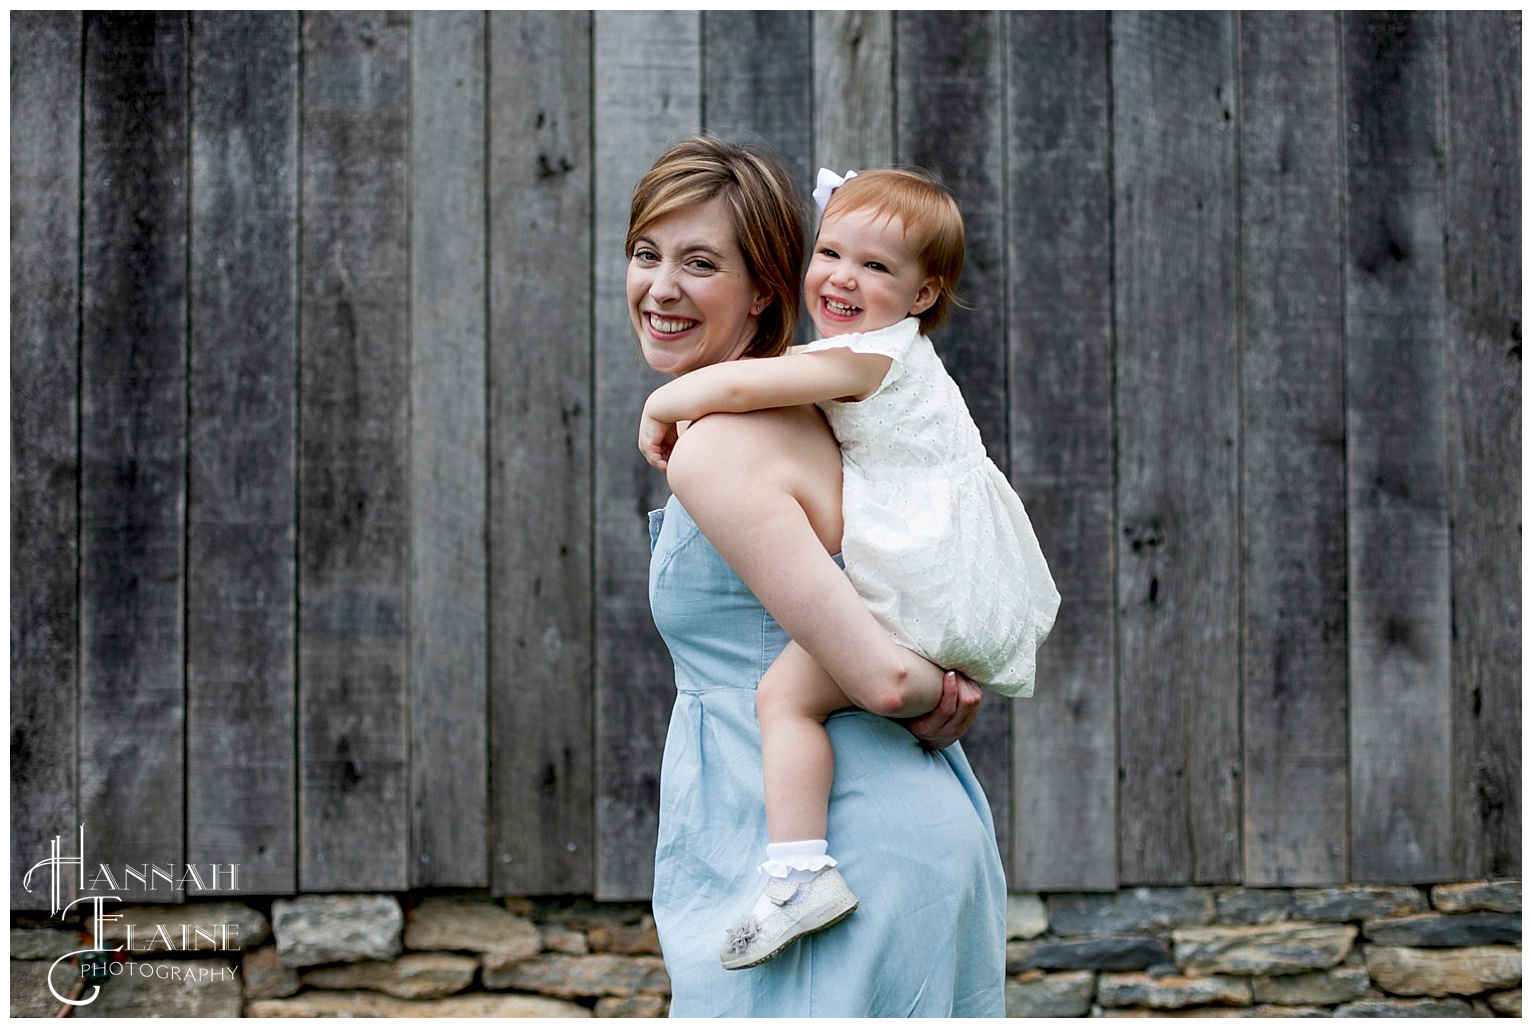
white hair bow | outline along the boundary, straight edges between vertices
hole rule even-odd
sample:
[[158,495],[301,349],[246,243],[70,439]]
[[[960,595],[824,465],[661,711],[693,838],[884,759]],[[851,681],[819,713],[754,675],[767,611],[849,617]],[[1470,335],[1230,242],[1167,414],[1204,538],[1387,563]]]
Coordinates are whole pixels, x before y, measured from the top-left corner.
[[856,176],[855,170],[848,170],[844,177],[838,175],[829,169],[825,168],[819,168],[816,187],[811,194],[822,214],[834,190]]

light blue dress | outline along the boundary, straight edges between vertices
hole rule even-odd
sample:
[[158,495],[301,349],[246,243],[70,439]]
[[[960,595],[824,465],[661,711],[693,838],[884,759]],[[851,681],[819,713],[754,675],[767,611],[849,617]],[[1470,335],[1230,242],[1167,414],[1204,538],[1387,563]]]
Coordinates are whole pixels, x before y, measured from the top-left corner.
[[860,711],[837,712],[827,723],[837,761],[827,829],[832,852],[861,905],[846,921],[796,943],[777,959],[749,970],[725,971],[718,960],[724,927],[751,906],[765,879],[756,871],[767,845],[755,690],[761,676],[788,640],[785,634],[672,497],[664,511],[651,514],[650,597],[654,619],[674,658],[677,692],[663,759],[653,910],[672,987],[671,1017],[1004,1016],[1004,943],[1006,888],[987,801],[959,745],[928,754],[900,724]]

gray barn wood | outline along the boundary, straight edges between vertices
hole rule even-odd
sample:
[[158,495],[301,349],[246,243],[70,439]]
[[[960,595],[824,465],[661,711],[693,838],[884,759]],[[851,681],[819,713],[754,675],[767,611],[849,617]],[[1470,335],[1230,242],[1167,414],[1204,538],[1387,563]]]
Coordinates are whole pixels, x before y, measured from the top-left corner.
[[1119,674],[1119,855],[1124,879],[1143,882],[1236,881],[1239,875],[1239,712],[1238,330],[1236,314],[1235,33],[1231,15],[1204,13],[1189,16],[1150,14],[1113,16],[1117,477],[1117,551]]
[[1011,13],[1006,40],[1010,119],[1006,160],[1006,228],[1009,292],[1009,441],[1013,482],[1024,501],[1062,598],[1056,623],[1039,656],[1038,684],[1031,700],[1012,704],[1013,876],[1033,888],[1114,888],[1117,882],[1117,717],[1113,557],[1114,540],[1109,69],[1109,23],[1105,14]]
[[1432,13],[1357,13],[1343,18],[1343,71],[1347,135],[1347,467],[1351,818],[1351,873],[1369,881],[1430,881],[1452,874],[1450,635],[1450,586],[1445,432],[1443,227],[1440,194],[1442,18]]
[[593,336],[591,291],[593,154],[591,143],[591,15],[499,11],[490,17],[490,518],[491,586],[492,878],[495,890],[510,893],[577,893],[590,891],[594,871],[592,514]]
[[1244,404],[1243,469],[1244,600],[1243,789],[1244,883],[1254,885],[1307,885],[1341,880],[1348,870],[1347,794],[1344,357],[1344,287],[1338,18],[1329,12],[1247,14],[1241,17],[1241,266]]
[[1521,97],[1520,50],[1505,41],[1520,38],[1520,12],[1486,12],[1448,18],[1444,211],[1448,224],[1445,261],[1447,433],[1452,577],[1453,866],[1461,876],[1511,874],[1520,867],[1521,745],[1520,645],[1521,277],[1521,152],[1519,132],[1506,132],[1503,126],[1520,124]]
[[411,818],[410,879],[414,885],[488,886],[489,762],[487,608],[486,353],[487,285],[485,144],[486,26],[482,12],[439,12],[414,14],[411,27],[410,378],[410,583],[409,654]]
[[407,14],[307,14],[303,21],[304,51],[300,366],[299,569],[299,886],[307,892],[409,887],[408,617],[409,613],[408,121],[410,93]]
[[811,173],[825,165],[840,173],[848,169],[884,166],[894,161],[894,13],[887,11],[815,11],[812,22],[813,154]]
[[[198,15],[192,57],[192,147],[191,320],[188,393],[189,447],[187,546],[187,861],[199,864],[240,864],[240,889],[280,895],[297,889],[296,842],[296,516],[298,247],[298,17],[280,12]],[[237,782],[239,802],[231,802],[230,789]]]
[[[80,138],[81,15],[67,12],[15,12],[11,24],[10,203],[11,546],[10,841],[13,865],[24,865],[12,878],[9,896],[17,909],[49,905],[48,887],[36,881],[30,893],[20,885],[22,873],[48,854],[53,838],[74,839],[78,823],[79,600],[79,357],[80,149],[59,143]],[[72,879],[60,902],[74,899]]]
[[[188,170],[187,26],[184,14],[91,12],[84,21],[83,183],[81,224],[80,565],[79,817],[88,826],[89,856],[112,865],[184,860],[185,792],[185,529],[187,482],[186,423]],[[167,898],[142,886],[120,885],[123,899]]]
[[1064,598],[1031,701],[988,699],[966,747],[993,805],[1012,888],[1044,892],[1234,882],[1258,887],[1520,875],[1520,29],[1519,12],[527,12],[12,13],[12,906],[45,907],[20,874],[83,824],[93,864],[240,863],[242,893],[481,888],[500,894],[643,899],[651,887],[659,762],[675,688],[648,609],[646,516],[669,492],[633,447],[638,407],[660,379],[641,365],[626,312],[624,234],[633,183],[668,144],[705,129],[780,149],[807,193],[815,169],[922,163],[951,184],[968,217],[967,305],[936,338],[996,458],[1024,497]]

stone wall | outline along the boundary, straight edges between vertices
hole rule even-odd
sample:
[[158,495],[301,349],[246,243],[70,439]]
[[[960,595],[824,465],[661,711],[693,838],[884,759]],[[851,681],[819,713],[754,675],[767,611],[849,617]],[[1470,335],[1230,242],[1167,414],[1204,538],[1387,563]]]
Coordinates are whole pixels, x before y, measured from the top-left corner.
[[[1520,881],[1497,881],[1418,887],[1351,886],[1327,889],[1139,888],[1114,893],[1013,895],[1009,901],[1006,1000],[1010,1016],[1520,1016]],[[117,953],[98,962],[101,992],[72,1016],[444,1016],[659,1017],[666,1013],[669,989],[651,916],[643,905],[472,896],[317,895],[286,899],[127,908],[105,936]],[[44,979],[54,958],[85,946],[84,925],[14,914],[11,935],[12,1015],[48,1017],[58,1010]],[[62,991],[79,982],[80,968],[62,964],[54,979]]]
[[1007,956],[1007,1011],[1012,1016],[1257,1016],[1354,1017],[1521,1016],[1520,881],[1436,885],[1430,888],[1351,886],[1323,889],[1139,888],[1113,893],[1010,897]]

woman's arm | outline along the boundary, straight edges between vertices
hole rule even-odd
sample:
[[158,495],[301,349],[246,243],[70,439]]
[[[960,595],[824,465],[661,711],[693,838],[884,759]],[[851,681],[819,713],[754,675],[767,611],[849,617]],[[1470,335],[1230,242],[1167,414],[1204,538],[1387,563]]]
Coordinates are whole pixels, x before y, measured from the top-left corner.
[[674,426],[713,413],[737,413],[841,399],[861,399],[875,392],[893,362],[886,356],[834,349],[776,357],[729,361],[700,368],[676,378],[655,390],[646,402],[640,424],[639,449],[652,466],[665,471],[670,451],[678,437]]
[[813,408],[773,409],[743,416],[713,415],[694,423],[676,445],[669,463],[669,485],[705,535],[792,639],[813,656],[858,706],[886,717],[909,718],[931,711],[941,698],[943,671],[911,651],[894,643],[873,617],[827,549],[840,543],[839,450]]

